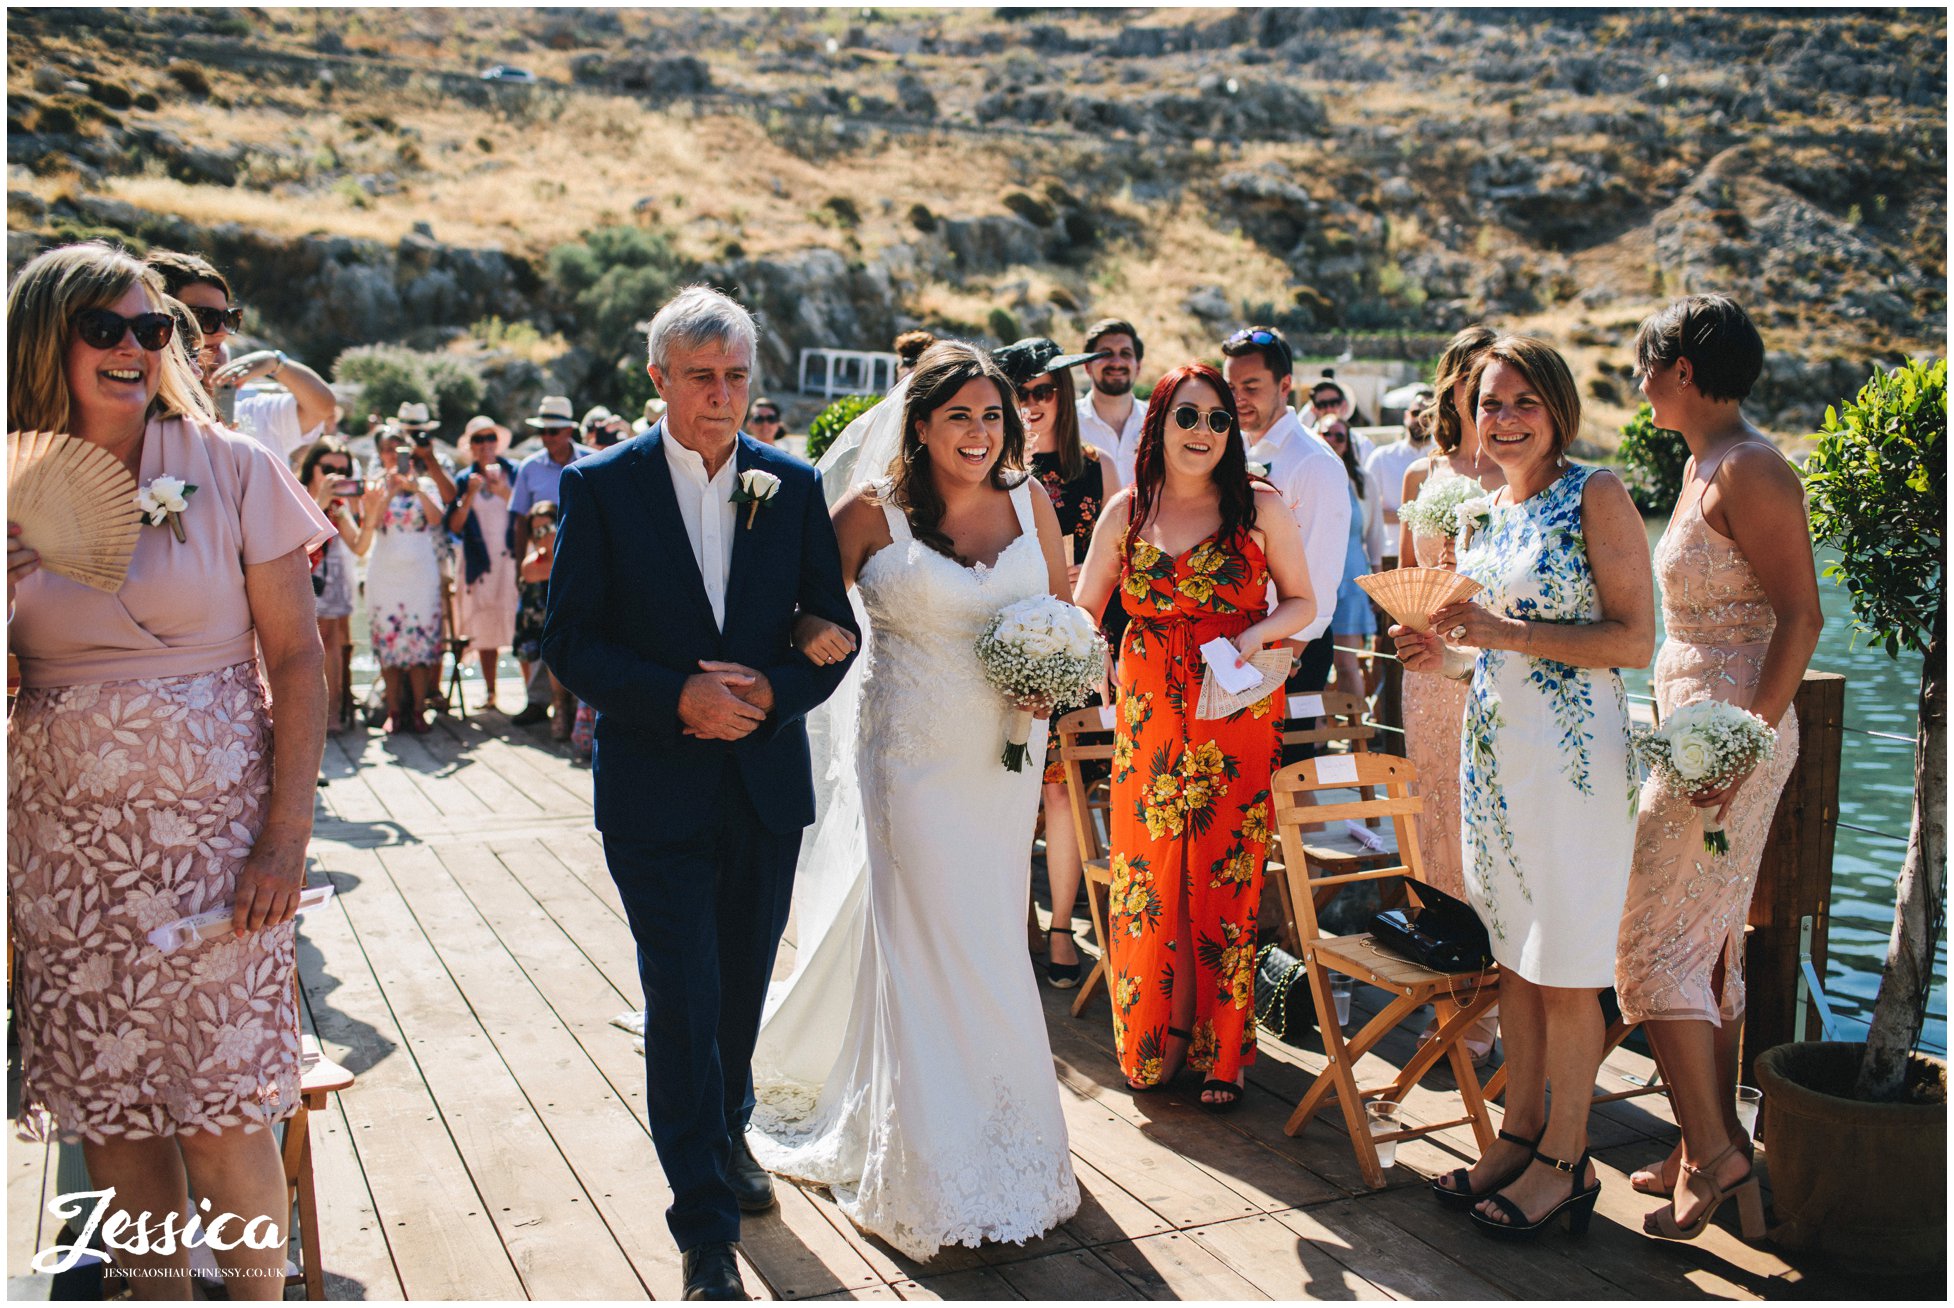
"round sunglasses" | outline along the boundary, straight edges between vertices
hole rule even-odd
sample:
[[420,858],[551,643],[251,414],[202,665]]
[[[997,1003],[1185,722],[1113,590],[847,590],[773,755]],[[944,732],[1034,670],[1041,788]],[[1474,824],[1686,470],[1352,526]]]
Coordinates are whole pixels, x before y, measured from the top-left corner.
[[80,339],[91,348],[102,350],[113,349],[121,343],[126,332],[133,332],[139,347],[149,351],[159,351],[169,343],[175,333],[176,321],[170,314],[153,312],[126,317],[108,309],[96,308],[81,311],[74,316],[73,324]]
[[1049,403],[1055,399],[1057,392],[1056,383],[1047,383],[1040,385],[1023,387],[1018,390],[1018,396],[1022,402],[1041,405]]
[[224,331],[234,333],[241,330],[245,314],[241,307],[223,309],[185,304],[204,334],[209,335]]
[[1226,434],[1234,430],[1235,420],[1224,410],[1218,408],[1204,412],[1191,404],[1183,404],[1172,410],[1172,419],[1181,430],[1192,430],[1204,420],[1209,430],[1216,434]]

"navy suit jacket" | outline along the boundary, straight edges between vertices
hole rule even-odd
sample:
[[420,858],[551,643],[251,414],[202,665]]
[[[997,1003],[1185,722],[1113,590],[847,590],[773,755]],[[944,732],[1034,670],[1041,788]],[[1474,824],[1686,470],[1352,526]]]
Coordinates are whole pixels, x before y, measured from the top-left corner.
[[[734,454],[738,473],[761,468],[780,478],[778,492],[751,517],[740,507],[725,601],[725,629],[717,628],[675,497],[661,423],[636,438],[565,467],[559,491],[559,532],[549,589],[542,655],[560,682],[596,710],[594,767],[595,819],[599,830],[627,838],[670,840],[694,835],[716,817],[729,752],[767,829],[783,835],[812,823],[815,811],[804,715],[837,689],[848,663],[817,667],[791,646],[791,626],[802,609],[859,632],[843,583],[838,546],[816,469],[742,433]],[[772,686],[775,708],[753,732],[735,743],[683,735],[677,709],[682,686],[702,659],[737,662],[763,672]]]

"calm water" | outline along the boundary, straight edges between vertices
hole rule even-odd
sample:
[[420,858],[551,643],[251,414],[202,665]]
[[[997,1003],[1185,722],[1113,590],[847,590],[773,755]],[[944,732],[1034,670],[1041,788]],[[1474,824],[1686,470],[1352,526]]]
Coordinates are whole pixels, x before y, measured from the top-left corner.
[[[1835,847],[1826,994],[1849,1039],[1862,1037],[1876,996],[1892,923],[1895,883],[1905,854],[1913,792],[1913,745],[1863,734],[1870,730],[1911,738],[1917,733],[1917,707],[1923,656],[1903,652],[1897,660],[1862,640],[1853,648],[1848,595],[1839,585],[1820,577],[1825,622],[1812,667],[1847,677],[1840,791],[1841,821],[1891,835],[1889,839],[1840,828]],[[1944,937],[1937,955],[1935,983],[1921,1045],[1935,1053],[1946,1053],[1947,957]],[[1647,671],[1624,674],[1631,694],[1649,694]],[[1662,534],[1663,521],[1648,522],[1651,545]],[[1837,555],[1821,552],[1821,569]]]

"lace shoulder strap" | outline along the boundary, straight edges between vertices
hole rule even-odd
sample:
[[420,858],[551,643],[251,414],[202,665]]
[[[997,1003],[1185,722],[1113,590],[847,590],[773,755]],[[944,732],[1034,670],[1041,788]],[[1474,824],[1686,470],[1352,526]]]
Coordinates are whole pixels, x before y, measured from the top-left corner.
[[1021,533],[1028,535],[1036,535],[1036,522],[1031,499],[1031,479],[1028,474],[1017,486],[1013,487],[1009,494],[1016,513]]

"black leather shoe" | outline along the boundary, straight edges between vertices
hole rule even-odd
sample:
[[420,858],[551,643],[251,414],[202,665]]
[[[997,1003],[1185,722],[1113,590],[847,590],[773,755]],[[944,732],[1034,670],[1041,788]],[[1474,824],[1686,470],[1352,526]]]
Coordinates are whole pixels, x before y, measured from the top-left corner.
[[711,1243],[685,1251],[682,1256],[684,1284],[682,1298],[686,1300],[745,1300],[747,1296],[734,1254],[736,1246],[730,1243]]
[[549,716],[549,706],[540,704],[530,704],[511,718],[512,724],[519,726],[535,725],[547,721]]
[[728,1178],[742,1212],[755,1213],[769,1210],[775,1203],[774,1184],[771,1175],[753,1156],[742,1134],[729,1137],[731,1156]]

